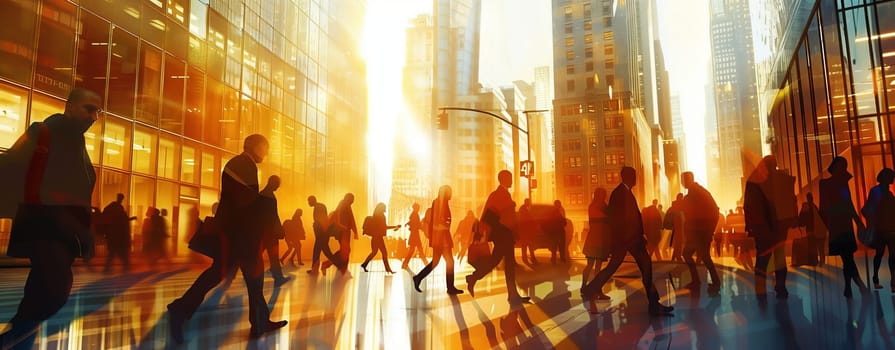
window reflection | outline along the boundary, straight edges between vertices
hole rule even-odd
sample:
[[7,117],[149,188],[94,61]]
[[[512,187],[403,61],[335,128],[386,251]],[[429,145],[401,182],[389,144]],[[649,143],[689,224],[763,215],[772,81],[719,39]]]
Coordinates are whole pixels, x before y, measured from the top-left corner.
[[105,96],[106,80],[106,71],[108,59],[110,24],[96,16],[82,10],[81,15],[81,25],[82,31],[78,45],[77,72],[75,79],[76,85],[87,88],[98,93],[101,97]]
[[200,71],[190,66],[188,73],[188,77],[186,80],[186,92],[184,120],[184,135],[195,140],[202,140],[203,118],[205,112],[205,75]]
[[161,87],[161,81],[160,81],[162,58],[160,51],[148,45],[143,45],[142,48],[139,82],[140,81],[137,94],[138,98],[136,119],[156,126],[159,113],[159,98]]
[[124,117],[132,117],[135,103],[135,95],[137,64],[137,39],[133,36],[118,28],[114,28],[112,36],[112,50],[110,66],[109,90],[107,103],[108,109],[111,112]]
[[72,86],[73,69],[74,36],[76,25],[76,10],[75,5],[65,2],[44,2],[38,38],[37,62],[34,79],[34,87],[61,97],[67,96]]
[[0,54],[0,76],[22,84],[29,84],[32,74],[32,61],[34,54],[34,47],[33,42],[37,19],[37,1],[17,1],[11,3],[5,1],[3,9],[0,13],[0,23],[5,24],[0,27],[0,43],[3,43]]
[[180,180],[184,182],[194,184],[198,183],[198,176],[199,160],[197,157],[196,148],[191,145],[183,145],[182,150],[181,170],[182,169]]
[[105,129],[103,135],[103,165],[127,170],[129,169],[131,137],[130,136],[132,124],[115,117],[109,116],[105,118]]
[[185,63],[177,59],[170,55],[165,55],[165,62],[164,87],[162,105],[162,112],[159,126],[164,129],[178,133],[182,133],[183,124],[182,119],[183,113],[185,81],[187,76],[185,72]]
[[18,138],[26,130],[27,104],[27,91],[4,83],[0,83],[0,147],[7,148],[13,145]]
[[169,136],[163,136],[159,139],[158,154],[158,176],[176,180],[178,176],[178,169],[179,161],[178,156],[179,140]]
[[202,152],[201,175],[201,186],[216,187],[219,175],[219,156],[215,152],[206,150]]
[[155,174],[156,165],[155,161],[156,151],[156,134],[153,130],[143,127],[137,127],[134,133],[132,146],[133,148],[133,171],[148,174]]

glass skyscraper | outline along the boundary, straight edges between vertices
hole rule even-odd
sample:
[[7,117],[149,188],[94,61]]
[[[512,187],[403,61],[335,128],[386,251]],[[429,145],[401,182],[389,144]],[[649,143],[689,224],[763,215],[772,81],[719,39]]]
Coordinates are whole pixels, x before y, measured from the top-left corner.
[[[87,87],[103,96],[105,113],[84,136],[98,177],[92,203],[101,209],[120,193],[125,193],[128,212],[138,217],[133,230],[135,251],[141,243],[140,224],[148,207],[156,207],[167,213],[166,221],[173,239],[168,251],[183,255],[196,218],[211,215],[211,205],[218,200],[220,173],[227,160],[241,152],[243,138],[257,132],[269,138],[272,152],[261,166],[260,181],[273,174],[281,175],[280,208],[289,215],[311,193],[332,204],[350,189],[360,195],[357,202],[364,206],[366,189],[366,148],[358,134],[366,133],[366,74],[360,51],[360,34],[365,8],[365,1],[261,0],[0,0],[0,104],[0,148],[9,147],[30,124],[64,110],[65,99],[71,87]],[[5,248],[9,222],[0,228],[0,246]]]

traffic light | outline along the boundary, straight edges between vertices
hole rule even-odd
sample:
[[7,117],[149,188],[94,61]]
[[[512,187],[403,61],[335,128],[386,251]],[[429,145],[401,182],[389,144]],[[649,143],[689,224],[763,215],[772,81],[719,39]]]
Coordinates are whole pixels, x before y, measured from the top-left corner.
[[446,111],[442,111],[441,113],[437,115],[435,122],[436,123],[436,127],[441,130],[448,130],[448,115]]

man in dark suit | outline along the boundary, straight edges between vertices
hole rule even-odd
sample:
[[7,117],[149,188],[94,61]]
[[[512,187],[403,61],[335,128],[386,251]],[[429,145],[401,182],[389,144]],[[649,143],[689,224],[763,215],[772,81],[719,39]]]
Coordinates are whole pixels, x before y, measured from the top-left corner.
[[220,200],[216,217],[221,222],[222,238],[221,256],[215,257],[212,266],[205,270],[181,298],[175,300],[167,306],[169,313],[169,324],[171,335],[178,344],[183,342],[182,325],[197,309],[208,292],[222,281],[223,277],[238,268],[242,271],[249,298],[249,320],[251,324],[250,337],[255,338],[286,325],[288,321],[273,322],[269,320],[270,313],[263,295],[263,262],[261,256],[261,238],[253,227],[253,216],[244,214],[253,211],[259,198],[259,186],[257,164],[262,162],[269,150],[269,143],[262,135],[254,134],[247,137],[244,142],[244,152],[228,161],[222,175]]
[[612,240],[611,258],[606,268],[600,271],[598,275],[582,289],[583,300],[589,300],[595,295],[617,270],[627,253],[631,254],[641,272],[643,285],[646,291],[649,303],[649,313],[654,316],[670,315],[674,308],[660,304],[658,292],[653,282],[651,260],[647,251],[642,219],[639,207],[631,189],[636,183],[636,170],[630,167],[623,167],[620,172],[621,182],[611,193],[608,206],[611,230],[614,234]]

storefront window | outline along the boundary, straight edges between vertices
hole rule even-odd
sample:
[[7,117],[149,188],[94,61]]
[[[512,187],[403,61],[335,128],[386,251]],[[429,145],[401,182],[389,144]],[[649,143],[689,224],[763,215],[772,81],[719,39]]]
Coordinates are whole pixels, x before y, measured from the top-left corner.
[[179,143],[177,138],[168,135],[164,135],[159,139],[158,154],[158,176],[171,179],[176,180],[178,175],[179,155]]
[[161,68],[162,60],[161,51],[149,45],[143,44],[142,49],[140,68],[139,84],[137,94],[138,98],[136,119],[151,125],[157,125],[159,113],[159,98],[161,90]]
[[72,87],[74,42],[74,35],[76,26],[76,6],[67,2],[44,2],[42,12],[39,33],[39,40],[37,48],[37,62],[34,79],[34,88],[61,97],[67,96]]
[[[890,113],[895,113],[895,37],[889,36],[883,37],[881,36],[879,40],[879,47],[882,54],[884,79],[883,86],[886,92],[884,110]],[[877,13],[879,20],[880,33],[895,33],[895,2],[888,2],[877,5]]]
[[105,129],[103,133],[103,165],[127,170],[130,166],[130,156],[131,134],[132,123],[110,116],[105,116]]
[[24,84],[28,84],[31,78],[32,68],[32,61],[34,54],[34,36],[36,28],[38,1],[18,1],[10,3],[6,1],[0,15],[0,23],[4,23],[0,28],[0,42],[4,47],[0,52],[0,73],[0,77]]
[[137,38],[118,28],[114,28],[112,36],[112,52],[110,66],[110,71],[108,99],[107,103],[108,111],[124,117],[132,118],[135,104],[135,97],[137,70]]
[[162,113],[160,117],[160,127],[167,130],[177,133],[181,133],[183,129],[183,114],[185,81],[187,76],[185,72],[185,66],[184,62],[170,55],[165,55],[165,64],[164,85],[162,109]]
[[848,54],[851,64],[851,76],[853,80],[853,103],[856,111],[855,116],[877,113],[874,90],[874,71],[870,53],[870,44],[878,39],[871,38],[867,30],[866,8],[857,8],[852,10],[848,10],[843,13],[846,41],[848,48]]
[[0,148],[10,148],[20,136],[26,131],[27,104],[28,95],[26,90],[18,88],[8,84],[0,83]]
[[155,174],[156,166],[156,156],[157,152],[156,145],[156,132],[148,128],[138,126],[134,132],[133,143],[133,171],[151,175]]
[[192,184],[196,184],[198,181],[198,177],[199,159],[197,158],[196,147],[192,145],[183,145],[182,149],[181,174],[181,181]]

